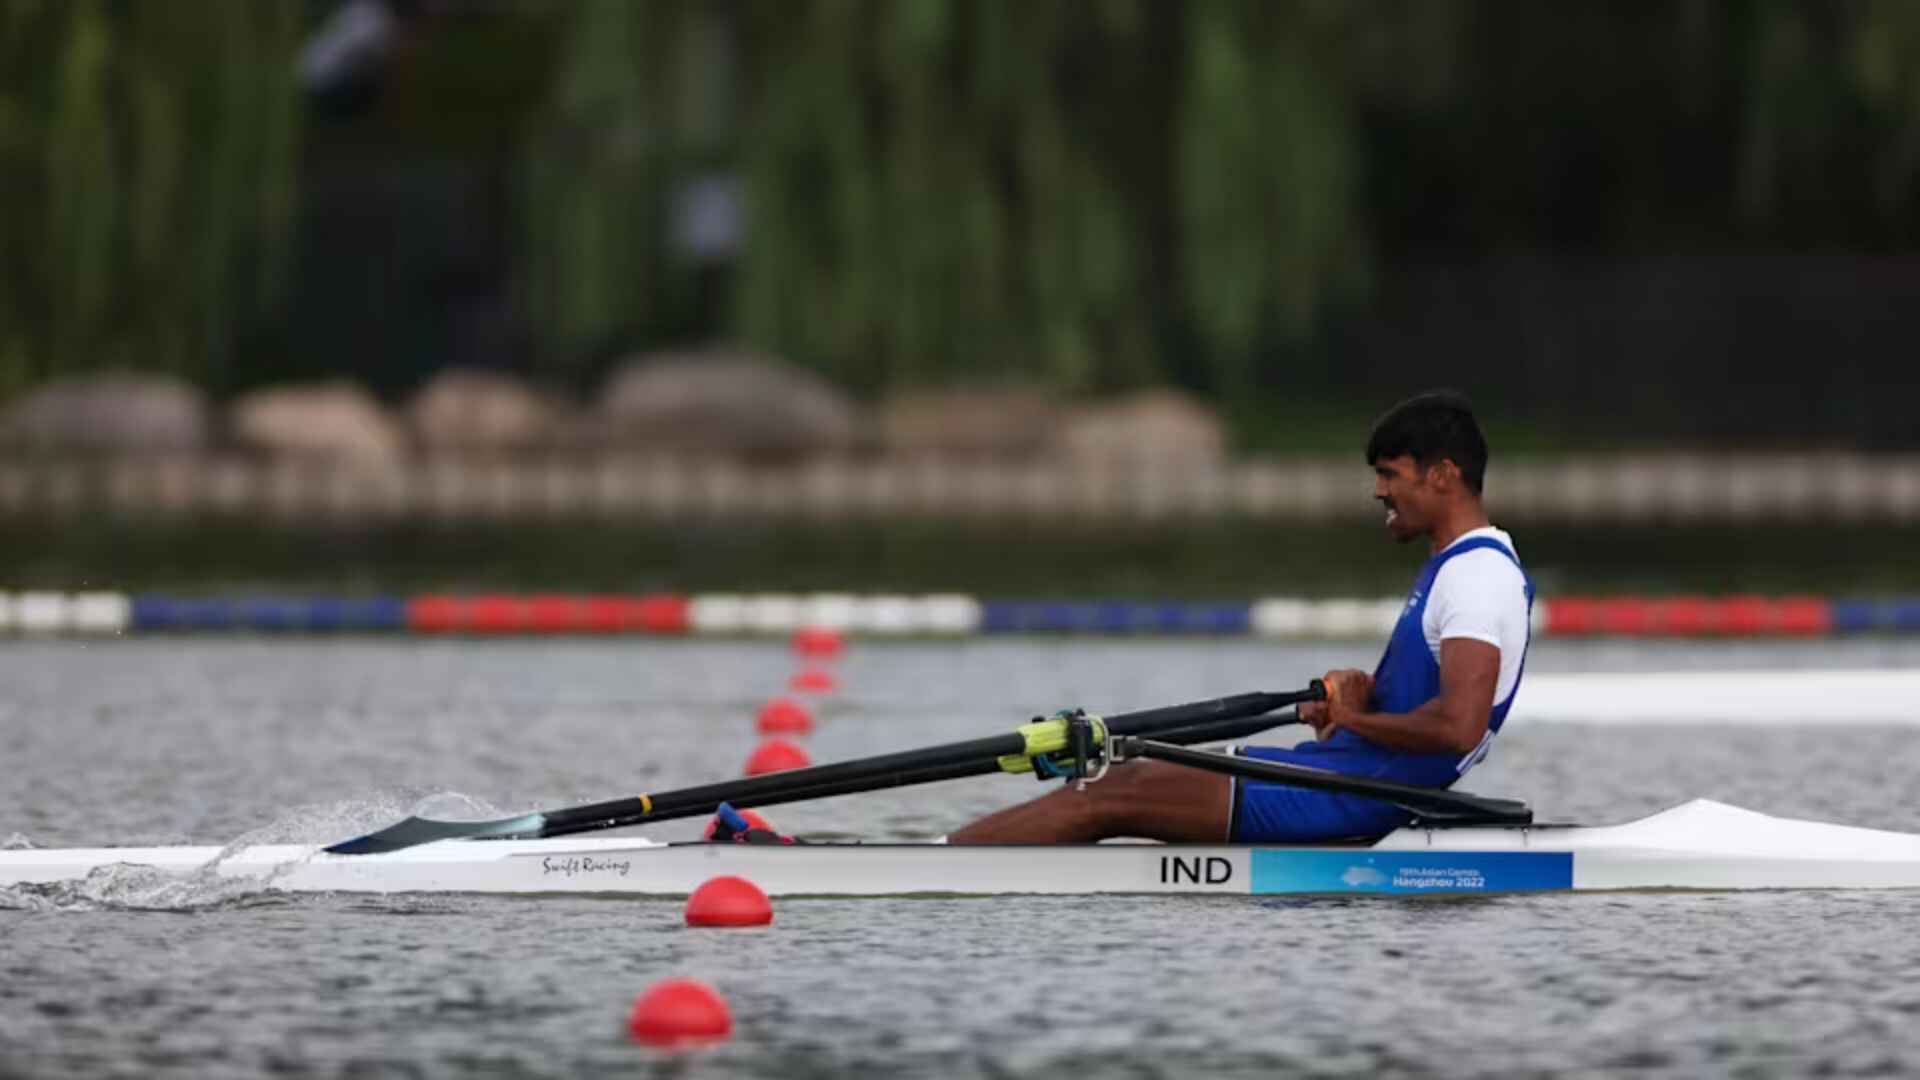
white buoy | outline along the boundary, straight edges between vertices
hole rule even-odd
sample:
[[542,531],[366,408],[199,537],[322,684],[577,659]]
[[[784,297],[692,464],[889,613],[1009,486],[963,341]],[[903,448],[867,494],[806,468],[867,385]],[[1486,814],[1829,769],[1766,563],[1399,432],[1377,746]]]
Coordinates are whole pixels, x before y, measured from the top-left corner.
[[1313,605],[1304,600],[1293,598],[1266,598],[1253,603],[1250,613],[1250,624],[1256,635],[1264,637],[1291,638],[1303,637],[1308,634]]
[[851,594],[824,593],[807,596],[802,602],[801,623],[802,627],[811,627],[842,631],[850,629],[856,606],[857,598]]
[[974,597],[958,594],[933,594],[922,598],[922,624],[929,633],[945,635],[970,635],[978,632],[982,621],[981,604]]
[[68,628],[70,619],[70,602],[65,594],[50,592],[30,592],[17,595],[15,606],[15,623],[22,632],[34,634],[55,634],[63,632]]
[[688,608],[688,626],[694,634],[738,634],[746,629],[746,604],[743,597],[727,594],[706,594],[693,597]]
[[747,631],[758,635],[781,636],[790,634],[803,624],[803,601],[797,596],[781,594],[762,594],[747,597],[745,601],[744,620]]
[[69,615],[72,629],[80,633],[110,635],[124,634],[131,624],[131,604],[129,598],[123,594],[111,592],[90,592],[77,594],[72,597]]

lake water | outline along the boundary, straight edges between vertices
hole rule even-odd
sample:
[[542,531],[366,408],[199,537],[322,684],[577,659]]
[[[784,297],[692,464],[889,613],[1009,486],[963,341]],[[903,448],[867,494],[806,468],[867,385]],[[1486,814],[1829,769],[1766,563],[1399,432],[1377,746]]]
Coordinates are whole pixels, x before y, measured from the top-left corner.
[[[1912,893],[1630,894],[1422,901],[1238,898],[778,901],[775,926],[742,932],[685,929],[677,902],[448,897],[283,896],[241,883],[189,887],[128,872],[83,886],[0,890],[0,1076],[840,1076],[852,1073],[991,1076],[1591,1074],[1624,1071],[1688,1075],[1894,1074],[1920,1069],[1920,896]],[[506,812],[734,776],[755,742],[751,718],[796,667],[784,646],[749,642],[206,640],[0,643],[0,841],[17,846],[332,840],[388,822],[419,804]],[[1920,729],[1885,726],[1608,728],[1600,702],[1593,723],[1527,724],[1525,696],[1472,790],[1530,799],[1545,820],[1622,821],[1698,795],[1788,815],[1920,832]],[[991,733],[1062,705],[1114,711],[1299,684],[1328,667],[1368,663],[1367,647],[1225,642],[992,641],[855,645],[806,745],[822,761]],[[1541,644],[1532,671],[1915,666],[1920,642],[1767,645]],[[774,809],[780,827],[814,836],[925,837],[1041,789],[1027,779],[985,778]],[[635,994],[670,975],[702,977],[724,991],[736,1014],[735,1038],[697,1056],[668,1056],[627,1043],[622,1020]],[[682,821],[649,834],[685,839],[700,823]]]

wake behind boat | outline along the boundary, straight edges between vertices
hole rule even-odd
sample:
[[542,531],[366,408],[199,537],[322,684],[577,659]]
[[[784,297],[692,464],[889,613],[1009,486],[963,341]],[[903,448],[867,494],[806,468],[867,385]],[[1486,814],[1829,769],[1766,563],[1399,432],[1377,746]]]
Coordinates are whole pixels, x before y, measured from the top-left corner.
[[1449,895],[1580,891],[1920,888],[1920,835],[1773,817],[1707,800],[1697,800],[1645,818],[1613,826],[1415,826],[1398,830],[1370,845],[1333,847],[1201,846],[1117,843],[1087,845],[953,846],[932,843],[810,844],[657,843],[642,839],[570,837],[534,840],[443,840],[373,855],[334,855],[315,845],[258,845],[227,854],[211,846],[0,851],[0,887],[73,881],[129,864],[178,874],[257,879],[265,887],[291,892],[561,894],[677,898],[718,874],[744,875],[772,895],[851,896],[1053,894]]

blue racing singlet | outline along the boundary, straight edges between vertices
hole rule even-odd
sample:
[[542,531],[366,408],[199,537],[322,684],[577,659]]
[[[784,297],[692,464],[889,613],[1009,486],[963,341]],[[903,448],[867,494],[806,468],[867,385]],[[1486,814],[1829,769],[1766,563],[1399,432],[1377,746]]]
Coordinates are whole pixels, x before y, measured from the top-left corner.
[[[1257,781],[1240,781],[1235,788],[1234,839],[1306,842],[1383,833],[1404,824],[1410,815],[1396,807],[1374,800],[1289,787]],[[1432,787],[1448,787],[1483,757],[1512,707],[1520,679],[1511,692],[1491,709],[1486,736],[1472,753],[1417,753],[1386,748],[1343,728],[1324,741],[1306,741],[1290,749],[1246,746],[1241,753],[1262,759],[1299,764],[1336,772]],[[1421,569],[1375,673],[1371,712],[1407,713],[1440,695],[1440,665],[1426,643],[1423,622],[1429,595],[1440,570],[1450,559],[1474,550],[1493,549],[1521,567],[1515,552],[1493,537],[1474,537],[1433,555]],[[1536,594],[1521,566],[1529,614]],[[1524,677],[1524,648],[1519,673]]]

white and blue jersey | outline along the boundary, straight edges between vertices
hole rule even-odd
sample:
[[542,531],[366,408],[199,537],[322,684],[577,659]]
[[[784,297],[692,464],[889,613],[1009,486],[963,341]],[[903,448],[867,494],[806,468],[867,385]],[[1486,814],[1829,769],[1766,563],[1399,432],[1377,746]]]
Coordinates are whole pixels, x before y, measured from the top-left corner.
[[[1428,560],[1421,569],[1375,673],[1369,711],[1407,714],[1440,694],[1440,642],[1451,637],[1486,641],[1501,650],[1500,670],[1486,736],[1471,753],[1418,753],[1387,748],[1343,728],[1324,741],[1309,740],[1292,748],[1246,747],[1239,752],[1256,758],[1429,787],[1446,788],[1484,757],[1513,705],[1524,670],[1534,592],[1506,533],[1490,527],[1468,532]],[[1376,800],[1296,788],[1269,782],[1238,780],[1234,788],[1232,839],[1244,842],[1311,842],[1381,834],[1405,824],[1411,815],[1399,808]]]

